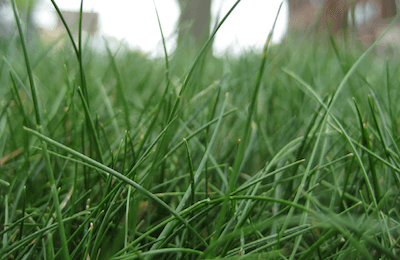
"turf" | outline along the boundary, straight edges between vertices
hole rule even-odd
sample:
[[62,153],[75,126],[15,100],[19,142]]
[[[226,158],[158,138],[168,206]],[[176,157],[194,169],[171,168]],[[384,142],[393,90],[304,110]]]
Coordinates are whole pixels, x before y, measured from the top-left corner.
[[285,39],[281,44],[271,46],[269,34],[263,51],[249,51],[238,56],[213,57],[209,52],[217,26],[204,48],[193,56],[165,52],[164,58],[152,58],[124,47],[98,52],[90,47],[90,39],[69,35],[51,44],[27,38],[21,25],[13,37],[1,42],[0,81],[1,108],[0,113],[0,218],[2,223],[0,259],[216,259],[396,259],[400,258],[399,211],[400,159],[399,139],[398,70],[400,66],[396,46],[388,58],[374,45],[367,49],[332,36],[326,43],[302,37]]

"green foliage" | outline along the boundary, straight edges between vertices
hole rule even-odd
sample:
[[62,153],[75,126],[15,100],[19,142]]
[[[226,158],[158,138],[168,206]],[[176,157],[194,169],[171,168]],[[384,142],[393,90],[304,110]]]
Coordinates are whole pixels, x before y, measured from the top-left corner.
[[388,59],[336,42],[312,44],[301,39],[267,47],[264,53],[248,52],[237,57],[231,56],[220,58],[205,56],[206,48],[182,71],[181,57],[167,54],[163,59],[147,57],[124,47],[97,52],[71,38],[69,43],[29,45],[17,43],[24,39],[16,37],[0,50],[4,57],[0,62],[0,164],[0,222],[4,224],[0,230],[0,259],[195,259],[236,258],[253,259],[398,259],[400,254],[399,235],[400,135],[399,131],[398,78],[399,58]]

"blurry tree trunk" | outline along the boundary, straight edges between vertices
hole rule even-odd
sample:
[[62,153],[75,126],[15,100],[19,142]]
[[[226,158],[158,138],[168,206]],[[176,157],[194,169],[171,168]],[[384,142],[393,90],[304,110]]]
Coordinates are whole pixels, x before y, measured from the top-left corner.
[[289,21],[288,32],[290,33],[294,32],[303,33],[311,26],[315,26],[316,34],[323,35],[328,33],[328,29],[335,34],[347,28],[349,8],[351,1],[345,0],[319,0],[319,5],[316,1],[306,0],[288,0],[289,12]]
[[[349,12],[352,11],[353,23],[353,28],[352,32],[357,34],[362,43],[368,46],[379,36],[383,28],[386,28],[387,23],[386,19],[391,18],[397,15],[397,11],[396,0],[288,0],[289,11],[288,34],[295,32],[299,35],[309,32],[313,32],[319,39],[323,39],[330,33],[337,35],[343,31],[346,41],[350,35],[348,30],[349,24]],[[355,8],[358,6],[365,10],[367,3],[375,12],[371,18],[355,28]]]
[[315,15],[315,9],[312,4],[310,0],[288,0],[289,13],[288,32],[300,32],[305,30],[311,25],[311,21],[312,21]]
[[302,10],[301,9],[310,5],[311,3],[311,1],[309,0],[290,0],[288,1],[289,7],[289,12],[298,10],[298,9]]
[[178,0],[181,12],[178,25],[179,29],[178,38],[178,49],[182,48],[186,50],[191,52],[193,51],[198,52],[209,37],[210,31],[211,9],[211,0]]
[[394,0],[381,0],[381,18],[384,19],[393,17],[397,15],[396,1]]
[[348,14],[349,8],[348,4],[346,0],[325,0],[322,8],[322,12],[319,26],[324,29],[328,28],[331,32],[336,34],[341,31],[347,29],[348,25]]

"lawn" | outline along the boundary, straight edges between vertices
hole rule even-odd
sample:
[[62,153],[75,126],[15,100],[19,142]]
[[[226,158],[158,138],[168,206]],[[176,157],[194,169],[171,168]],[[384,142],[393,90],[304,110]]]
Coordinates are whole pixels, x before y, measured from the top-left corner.
[[125,46],[100,52],[89,47],[90,40],[64,38],[51,44],[27,38],[20,27],[13,37],[1,42],[0,81],[0,205],[1,239],[0,259],[216,259],[400,259],[399,189],[400,181],[399,117],[400,109],[398,90],[400,59],[395,46],[390,56],[372,46],[368,49],[333,37],[325,42],[312,38],[289,38],[277,45],[266,44],[264,51],[249,51],[238,56],[213,57],[207,52],[212,38],[195,57],[178,51],[161,58],[151,58]]

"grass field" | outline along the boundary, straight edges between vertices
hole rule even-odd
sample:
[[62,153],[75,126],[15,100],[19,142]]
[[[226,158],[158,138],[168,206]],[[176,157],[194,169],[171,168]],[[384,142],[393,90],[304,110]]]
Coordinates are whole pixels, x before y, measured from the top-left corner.
[[2,43],[0,67],[0,205],[1,239],[0,259],[216,259],[394,259],[400,259],[399,187],[400,183],[399,78],[400,59],[396,52],[387,59],[372,49],[366,51],[333,39],[325,43],[302,38],[267,47],[263,52],[248,52],[237,57],[214,58],[202,51],[197,57],[188,58],[178,51],[163,58],[150,58],[123,47],[103,53],[92,50],[80,39],[50,45],[24,39],[21,29],[11,40]]

